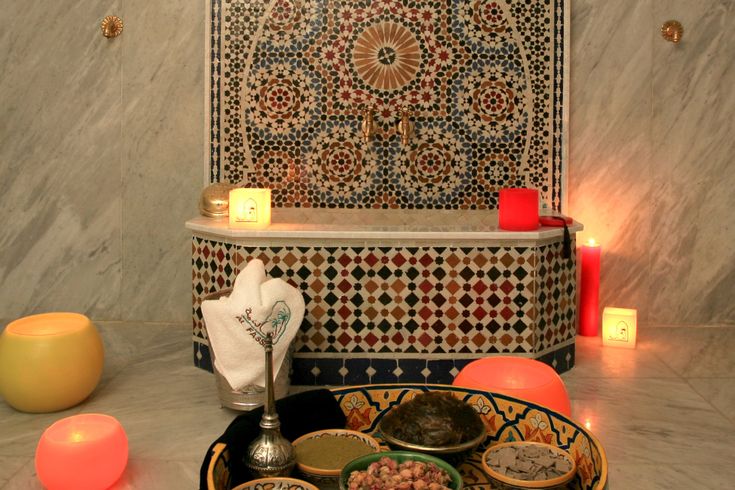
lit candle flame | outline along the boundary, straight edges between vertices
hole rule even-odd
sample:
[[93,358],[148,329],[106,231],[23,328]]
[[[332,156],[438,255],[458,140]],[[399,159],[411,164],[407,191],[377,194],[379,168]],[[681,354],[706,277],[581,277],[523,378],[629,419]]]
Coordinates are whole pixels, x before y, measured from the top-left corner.
[[591,425],[592,427],[591,421],[588,419],[586,419],[584,424],[586,429],[589,430],[591,430]]
[[588,245],[593,247],[598,245],[598,244],[594,238],[590,238],[587,243]]
[[75,431],[71,433],[69,437],[71,442],[81,442],[84,440],[84,436],[81,432],[77,431]]

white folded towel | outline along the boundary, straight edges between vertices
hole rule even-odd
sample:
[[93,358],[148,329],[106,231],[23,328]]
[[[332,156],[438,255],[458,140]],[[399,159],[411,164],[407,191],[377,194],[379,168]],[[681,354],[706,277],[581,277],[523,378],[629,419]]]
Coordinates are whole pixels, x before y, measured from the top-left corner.
[[254,259],[237,275],[231,295],[218,299],[203,301],[201,307],[211,347],[214,352],[214,366],[225,378],[233,389],[237,390],[249,385],[265,386],[264,341],[268,333],[273,333],[273,375],[275,380],[291,343],[299,329],[305,313],[305,304],[302,293],[281,279],[267,279],[262,260]]

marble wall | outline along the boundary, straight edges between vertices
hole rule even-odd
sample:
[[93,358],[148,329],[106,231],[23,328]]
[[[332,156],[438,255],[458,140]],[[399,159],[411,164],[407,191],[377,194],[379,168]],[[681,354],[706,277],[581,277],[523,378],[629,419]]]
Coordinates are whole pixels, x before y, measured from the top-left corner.
[[[82,311],[102,320],[188,321],[191,313],[190,238],[182,223],[196,213],[196,199],[203,183],[204,119],[204,7],[197,2],[128,0],[44,3],[0,0],[0,205],[0,317],[10,318],[26,313],[58,309]],[[729,0],[572,0],[572,61],[569,187],[569,210],[604,244],[602,303],[638,307],[643,323],[735,323],[735,248],[730,241],[735,237],[735,167],[729,163],[735,149],[735,92],[735,35],[727,23],[734,16],[735,3]],[[119,39],[108,41],[99,34],[99,20],[112,12],[122,16],[127,26]],[[682,21],[687,32],[678,47],[661,39],[658,27],[671,17]]]
[[[735,2],[728,0],[626,0],[619,2],[575,0],[572,9],[572,54],[569,212],[587,226],[586,236],[595,236],[603,245],[601,305],[637,306],[643,324],[735,323],[735,248],[732,241],[735,237],[735,166],[731,164],[735,150],[735,94],[732,89],[735,84],[735,35],[730,24],[735,12]],[[662,40],[659,28],[668,19],[678,19],[686,30],[679,46]]]
[[[196,213],[196,198],[203,183],[204,11],[200,3],[132,0],[39,3],[0,0],[0,191],[0,291],[0,319],[49,310],[71,310],[84,312],[99,320],[186,321],[190,316],[190,238],[182,223]],[[101,35],[99,22],[110,13],[122,16],[126,28],[119,38],[108,40]]]

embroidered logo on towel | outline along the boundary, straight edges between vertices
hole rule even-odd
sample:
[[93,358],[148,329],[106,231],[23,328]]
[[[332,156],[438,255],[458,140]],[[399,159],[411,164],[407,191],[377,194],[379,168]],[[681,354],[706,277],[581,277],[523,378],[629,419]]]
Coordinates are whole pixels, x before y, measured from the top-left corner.
[[252,318],[252,308],[247,308],[244,315],[238,316],[237,318],[250,334],[259,344],[264,346],[267,333],[272,332],[274,346],[282,336],[291,317],[291,311],[287,304],[283,301],[279,300],[274,304],[270,314],[264,321],[260,322]]

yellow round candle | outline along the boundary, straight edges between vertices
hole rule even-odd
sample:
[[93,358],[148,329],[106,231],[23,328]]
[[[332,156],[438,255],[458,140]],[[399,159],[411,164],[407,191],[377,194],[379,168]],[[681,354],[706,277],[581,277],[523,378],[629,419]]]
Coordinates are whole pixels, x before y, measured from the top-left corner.
[[97,330],[87,317],[81,314],[60,312],[34,315],[15,320],[8,325],[0,336],[0,393],[7,403],[18,410],[26,412],[54,412],[74,406],[89,396],[95,388],[101,377],[104,359],[103,345]]

